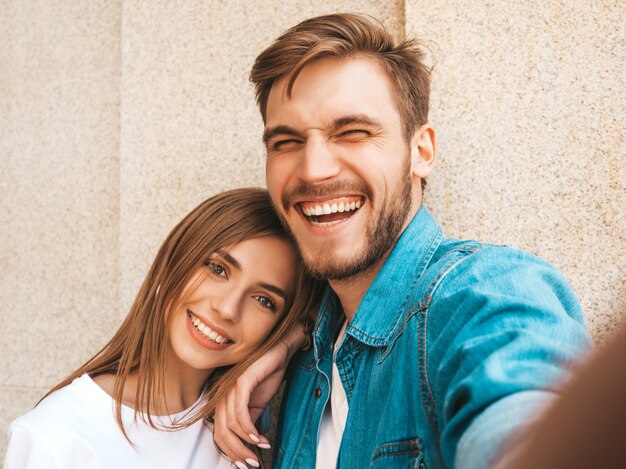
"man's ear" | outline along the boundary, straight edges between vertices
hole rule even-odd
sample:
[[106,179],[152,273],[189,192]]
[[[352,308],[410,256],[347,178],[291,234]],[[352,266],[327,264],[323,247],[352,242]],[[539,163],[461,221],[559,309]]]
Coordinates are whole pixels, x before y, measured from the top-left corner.
[[411,169],[412,175],[421,179],[429,175],[433,168],[436,160],[436,133],[434,129],[430,124],[426,123],[419,127],[415,132],[411,140],[410,146],[411,154]]

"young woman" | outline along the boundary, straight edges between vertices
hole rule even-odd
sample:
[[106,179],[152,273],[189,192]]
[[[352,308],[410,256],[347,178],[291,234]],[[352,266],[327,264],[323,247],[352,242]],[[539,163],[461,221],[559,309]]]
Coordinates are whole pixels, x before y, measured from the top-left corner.
[[[233,466],[213,445],[210,423],[216,404],[228,391],[245,368],[277,343],[286,339],[311,312],[321,287],[305,274],[295,251],[272,208],[267,192],[260,189],[239,189],[220,194],[202,203],[178,224],[163,243],[122,326],[103,349],[46,394],[34,409],[14,421],[10,428],[5,469],[24,468],[229,468]],[[236,461],[237,467],[258,466],[258,459],[248,458],[246,462]]]

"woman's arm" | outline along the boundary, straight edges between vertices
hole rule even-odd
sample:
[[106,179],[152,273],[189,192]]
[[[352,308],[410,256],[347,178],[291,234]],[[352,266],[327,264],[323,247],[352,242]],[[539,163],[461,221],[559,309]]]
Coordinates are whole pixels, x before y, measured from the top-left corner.
[[233,461],[256,460],[256,456],[250,449],[245,446],[244,442],[266,449],[270,447],[267,439],[259,434],[253,423],[260,415],[279,389],[283,379],[289,361],[295,353],[306,341],[304,326],[294,328],[282,341],[251,365],[238,379],[235,385],[228,395],[216,408],[214,423],[214,439],[219,448]]

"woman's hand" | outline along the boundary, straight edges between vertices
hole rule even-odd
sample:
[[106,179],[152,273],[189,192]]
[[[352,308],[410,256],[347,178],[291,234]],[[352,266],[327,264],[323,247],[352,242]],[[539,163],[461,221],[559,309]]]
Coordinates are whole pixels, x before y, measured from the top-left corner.
[[255,453],[245,446],[244,442],[266,449],[270,448],[268,440],[263,436],[259,435],[254,424],[280,387],[289,361],[292,356],[305,341],[305,335],[302,327],[296,327],[279,343],[256,361],[239,377],[235,385],[224,400],[217,405],[214,418],[214,440],[221,450],[239,467],[245,467],[244,461],[257,468],[258,461]]

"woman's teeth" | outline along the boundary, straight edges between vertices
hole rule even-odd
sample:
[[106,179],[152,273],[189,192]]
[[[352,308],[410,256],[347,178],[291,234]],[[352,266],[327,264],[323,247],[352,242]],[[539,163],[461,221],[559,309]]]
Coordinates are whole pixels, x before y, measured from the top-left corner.
[[208,339],[218,344],[224,344],[230,341],[214,331],[197,317],[191,313],[188,313],[191,321],[195,328],[204,336]]

